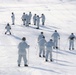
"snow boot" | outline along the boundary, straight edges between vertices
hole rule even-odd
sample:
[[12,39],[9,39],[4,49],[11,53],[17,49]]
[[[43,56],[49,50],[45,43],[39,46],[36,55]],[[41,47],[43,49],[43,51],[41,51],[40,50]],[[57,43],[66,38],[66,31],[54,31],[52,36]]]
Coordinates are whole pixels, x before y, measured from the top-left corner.
[[58,47],[55,48],[58,49]]
[[5,33],[6,35],[6,32]]
[[23,66],[28,67],[28,65],[26,64]]
[[41,55],[38,56],[41,57]]
[[74,48],[71,49],[74,50]]
[[42,56],[45,57],[45,55]]
[[20,64],[18,64],[18,67],[20,67]]
[[10,34],[11,36],[11,33]]
[[40,28],[35,28],[38,29]]
[[45,61],[48,62],[47,58]]
[[14,23],[11,24],[14,25]]
[[54,60],[50,59],[51,62]]

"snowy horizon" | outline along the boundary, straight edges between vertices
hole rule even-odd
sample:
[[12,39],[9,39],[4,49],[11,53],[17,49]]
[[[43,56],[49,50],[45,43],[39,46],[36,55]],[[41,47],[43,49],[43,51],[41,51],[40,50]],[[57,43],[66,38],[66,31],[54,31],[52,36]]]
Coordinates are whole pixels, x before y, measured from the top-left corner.
[[76,1],[76,0],[39,0],[41,1],[37,0],[0,0],[1,3],[0,4],[3,3],[19,3],[32,4],[41,4],[54,3],[59,3],[64,2],[65,3],[70,2],[68,3],[72,2],[75,3]]

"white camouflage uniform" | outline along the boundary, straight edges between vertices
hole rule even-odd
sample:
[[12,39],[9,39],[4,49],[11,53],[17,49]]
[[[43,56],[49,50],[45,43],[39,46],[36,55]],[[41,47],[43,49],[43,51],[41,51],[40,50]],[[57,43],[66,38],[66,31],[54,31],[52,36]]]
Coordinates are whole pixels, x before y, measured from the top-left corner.
[[37,17],[36,13],[33,17],[33,20],[35,26],[36,24]]
[[26,53],[26,48],[29,48],[29,45],[25,42],[27,41],[23,41],[19,43],[18,48],[19,49],[18,52],[18,64],[21,64],[21,60],[23,57],[24,63],[25,64],[27,64],[27,60],[26,56],[27,52]]
[[16,24],[15,23],[15,16],[13,12],[11,17],[12,19],[12,25]]
[[54,48],[57,48],[58,50],[58,41],[60,38],[60,36],[58,32],[54,32],[52,35],[52,36],[54,43]]
[[46,24],[45,23],[45,15],[43,14],[41,15],[42,21],[42,25]]
[[25,13],[24,12],[21,18],[23,22],[23,25],[25,25],[26,17]]
[[73,51],[74,49],[74,39],[76,38],[74,34],[71,34],[69,37],[69,50],[71,50],[71,47]]
[[50,61],[52,61],[52,49],[54,45],[53,41],[48,41],[46,44],[46,61],[48,61],[48,56],[50,56]]
[[44,58],[45,56],[45,46],[46,42],[45,38],[43,38],[38,41],[39,47],[40,52],[39,50],[39,55],[41,58],[41,54],[42,54]]
[[5,32],[6,35],[8,32],[11,34],[10,29],[11,31],[11,27],[8,23],[7,26],[4,28],[8,31]]

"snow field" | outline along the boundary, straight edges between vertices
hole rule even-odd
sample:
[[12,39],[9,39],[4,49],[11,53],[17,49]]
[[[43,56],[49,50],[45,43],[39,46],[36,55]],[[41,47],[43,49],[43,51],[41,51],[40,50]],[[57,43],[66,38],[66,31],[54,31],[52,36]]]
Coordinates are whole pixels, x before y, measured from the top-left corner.
[[[69,51],[68,48],[68,39],[67,39],[71,32],[74,32],[76,36],[76,31],[75,27],[76,23],[76,5],[74,4],[64,3],[62,4],[25,4],[8,4],[4,5],[0,4],[0,23],[0,75],[44,75],[74,75],[76,74],[75,69],[76,71],[76,62],[75,64],[76,59],[75,58],[76,54],[76,50],[72,51]],[[54,62],[45,62],[45,59],[43,58],[39,58],[38,55],[38,51],[37,38],[41,31],[43,31],[47,41],[51,38],[51,34],[53,33],[55,29],[57,29],[61,36],[60,43],[60,50],[56,51],[55,49],[53,52],[53,58]],[[28,13],[30,10],[34,16],[35,12],[36,13],[40,15],[40,17],[43,12],[46,16],[46,23],[44,27],[40,25],[40,29],[38,30],[34,29],[37,27],[33,25],[33,23],[32,21],[32,25],[28,26],[30,27],[26,27],[22,25],[21,17],[23,13],[23,12]],[[17,67],[18,51],[17,46],[23,36],[25,36],[29,45],[30,45],[29,52],[29,57],[27,56],[29,59],[29,67],[24,67],[23,64],[23,60],[21,66],[22,67]],[[12,28],[11,33],[12,31],[12,35],[6,35],[4,34],[6,30],[5,29],[6,24],[9,22],[11,24],[11,14],[12,10],[15,14],[16,18],[16,25],[11,25]],[[75,46],[76,48],[76,43]],[[27,53],[28,55],[28,50]]]

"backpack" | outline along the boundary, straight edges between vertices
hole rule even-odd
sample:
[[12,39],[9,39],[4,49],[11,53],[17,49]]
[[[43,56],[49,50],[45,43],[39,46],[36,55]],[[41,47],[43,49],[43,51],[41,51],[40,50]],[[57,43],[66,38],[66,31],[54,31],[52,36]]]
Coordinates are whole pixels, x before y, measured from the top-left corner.
[[76,37],[70,37],[71,41],[72,40]]

